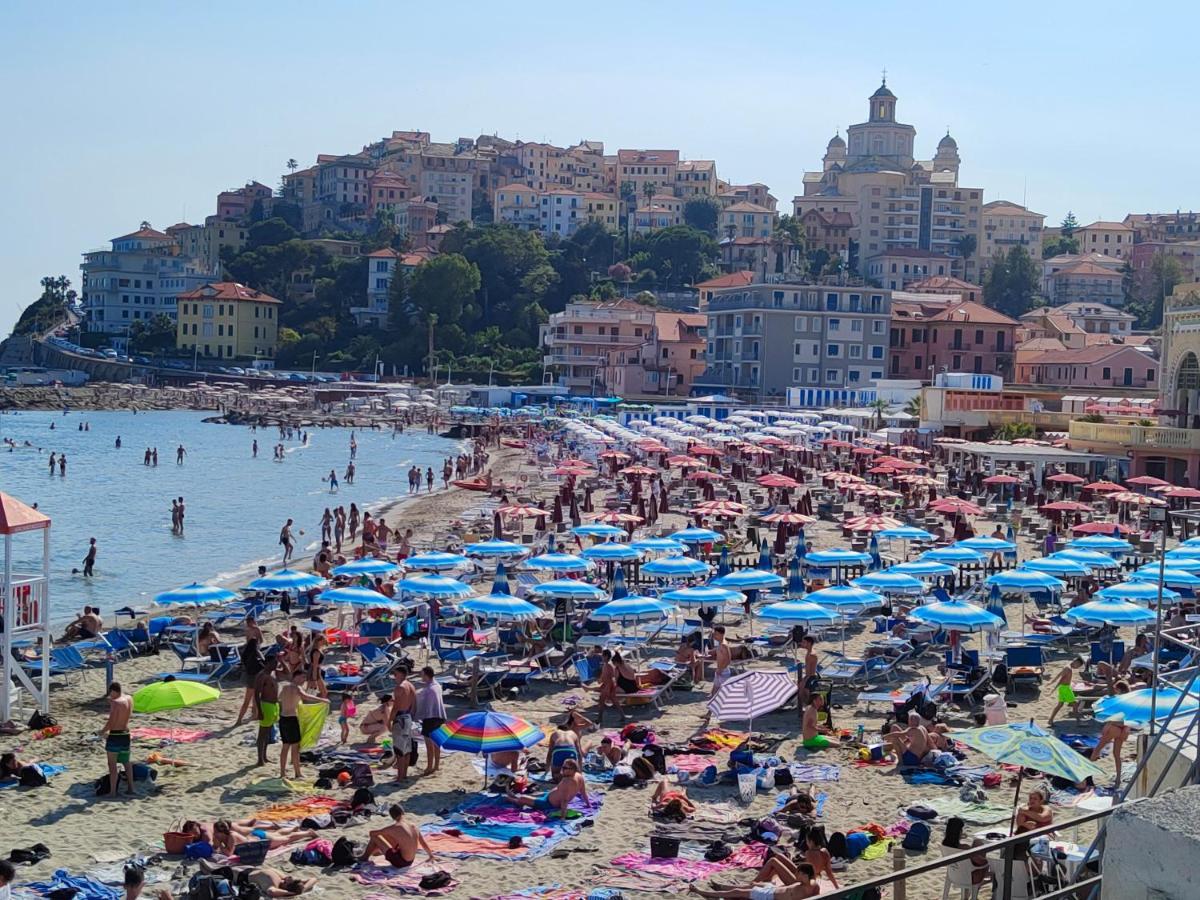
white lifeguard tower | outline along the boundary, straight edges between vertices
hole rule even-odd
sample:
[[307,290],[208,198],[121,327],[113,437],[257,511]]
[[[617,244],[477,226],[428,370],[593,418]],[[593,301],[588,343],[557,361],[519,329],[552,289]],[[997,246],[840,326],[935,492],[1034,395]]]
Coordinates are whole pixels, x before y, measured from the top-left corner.
[[[0,583],[0,607],[3,611],[3,619],[0,623],[0,722],[10,720],[14,706],[18,706],[22,691],[27,691],[43,714],[49,713],[49,694],[51,637],[49,617],[50,518],[7,494],[0,493],[0,534],[3,538],[3,571]],[[40,573],[14,572],[13,567],[14,538],[39,530],[42,535],[42,564]],[[23,668],[21,659],[14,657],[14,649],[20,651],[35,647],[41,661],[40,672],[32,676]]]

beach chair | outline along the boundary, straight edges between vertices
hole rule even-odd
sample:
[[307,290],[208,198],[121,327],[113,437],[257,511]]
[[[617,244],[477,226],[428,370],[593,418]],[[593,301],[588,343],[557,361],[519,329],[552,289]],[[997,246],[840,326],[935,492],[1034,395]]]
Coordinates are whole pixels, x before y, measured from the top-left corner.
[[123,655],[130,657],[151,649],[152,639],[148,630],[143,624],[132,628],[118,628],[108,632],[106,636],[115,656],[119,657]]
[[865,691],[858,693],[856,699],[857,703],[866,705],[866,712],[870,713],[872,704],[877,703],[895,704],[904,702],[926,687],[927,681],[923,679],[908,683],[890,691]]
[[1022,685],[1032,684],[1035,688],[1040,685],[1045,672],[1045,661],[1041,646],[1010,646],[1005,649],[1005,663],[1007,670],[1008,692],[1012,692]]
[[684,667],[669,666],[654,666],[666,675],[667,680],[663,684],[641,686],[637,692],[628,694],[621,691],[616,692],[617,703],[622,707],[652,705],[657,709],[661,710],[663,701],[670,696],[672,689],[686,671]]
[[183,671],[167,673],[160,673],[154,677],[163,680],[170,678],[181,681],[187,681],[195,683],[220,685],[223,679],[231,674],[238,665],[238,661],[232,657],[227,657],[213,668],[203,671]]
[[329,691],[345,691],[352,692],[360,690],[370,690],[379,688],[399,662],[396,658],[386,656],[356,676],[344,675],[326,676],[324,680]]
[[[73,646],[50,649],[48,672],[50,678],[61,677],[65,683],[70,683],[70,675],[78,675],[77,681],[81,681],[83,672],[87,667],[87,662],[81,652]],[[32,676],[38,676],[42,674],[42,659],[22,663],[22,668]]]
[[580,654],[573,658],[572,663],[574,670],[578,677],[581,685],[587,685],[598,679],[602,666],[602,658]]
[[944,691],[945,696],[958,703],[975,705],[975,695],[981,695],[990,680],[990,673],[987,668],[979,665],[979,654],[977,650],[962,650],[962,663],[952,663],[948,651],[946,671],[953,674],[953,679]]
[[438,679],[445,692],[465,697],[474,706],[481,706],[480,697],[486,695],[493,701],[498,700],[498,694],[509,671],[502,669],[484,670],[474,663],[470,669]]
[[369,642],[365,642],[358,645],[357,649],[364,662],[368,667],[380,664],[390,659],[390,655],[384,647]]
[[391,640],[392,632],[392,625],[390,622],[372,621],[362,621],[359,626],[359,637],[365,639],[370,642],[379,641],[386,643]]
[[835,684],[848,685],[859,683],[867,684],[867,660],[836,656],[830,662],[819,664],[818,669],[818,674],[820,678]]

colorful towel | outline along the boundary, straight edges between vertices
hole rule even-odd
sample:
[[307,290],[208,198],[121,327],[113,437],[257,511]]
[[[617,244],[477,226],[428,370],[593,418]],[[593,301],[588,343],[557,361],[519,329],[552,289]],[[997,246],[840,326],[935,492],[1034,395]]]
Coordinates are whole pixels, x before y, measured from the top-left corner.
[[38,896],[48,896],[54,892],[62,890],[73,891],[75,900],[120,900],[121,894],[117,890],[85,876],[71,876],[66,870],[60,869],[53,873],[52,880],[44,882],[32,882],[23,886],[26,890]]
[[[568,808],[578,816],[564,820],[537,810],[515,806],[488,795],[477,795],[461,804],[441,821],[422,826],[422,833],[435,852],[453,857],[464,858],[479,856],[496,859],[536,859],[550,852],[554,847],[578,833],[584,820],[594,818],[603,804],[603,794],[591,793],[588,805],[576,797]],[[515,837],[520,839],[520,846],[510,848],[509,841]]]
[[[41,763],[35,763],[41,769],[43,776],[49,779],[68,770],[65,765]],[[13,788],[19,786],[19,779],[11,776],[10,778],[0,779],[0,789]]]
[[888,853],[894,841],[890,838],[876,841],[869,845],[863,852],[860,858],[865,861],[869,861],[882,858]]
[[922,785],[935,785],[946,786],[956,784],[952,779],[940,773],[933,770],[909,770],[902,772],[902,777],[906,783],[917,786]]
[[840,781],[840,766],[831,764],[792,763],[789,767],[794,781],[814,783],[819,782],[835,782]]
[[[351,873],[351,878],[361,884],[379,887],[385,887],[403,894],[422,894],[428,896],[438,896],[451,893],[459,886],[459,882],[453,879],[444,887],[429,891],[420,889],[420,880],[426,875],[441,871],[454,875],[456,864],[452,862],[443,860],[433,863],[428,861],[418,862],[404,869],[377,865],[371,862],[363,862],[356,865]],[[380,900],[390,900],[393,894],[374,893],[366,895],[369,898],[374,897]]]
[[191,743],[203,740],[212,736],[213,732],[201,729],[146,727],[140,727],[131,730],[131,737],[138,739],[157,740],[174,743]]
[[713,728],[691,738],[688,742],[696,746],[714,749],[730,750],[738,746],[748,737],[748,733],[734,731],[718,728]]
[[1012,812],[1011,807],[988,803],[968,803],[957,797],[942,797],[933,799],[920,800],[911,805],[924,805],[936,811],[939,819],[957,816],[969,824],[988,825],[1010,820]]
[[313,704],[300,704],[298,711],[298,717],[300,721],[301,734],[300,749],[305,750],[316,746],[320,738],[329,710],[329,703],[317,703]]
[[852,765],[857,768],[875,767],[876,768],[895,766],[896,762],[895,757],[889,759],[875,760],[866,760],[858,759],[853,761]]
[[346,806],[345,802],[330,796],[314,796],[301,799],[272,805],[255,813],[254,818],[277,823],[293,821],[299,821],[306,817],[315,816],[327,813],[336,808]]
[[691,860],[679,858],[655,858],[643,853],[627,853],[612,859],[611,864],[616,867],[689,882],[709,877],[716,872],[732,868],[760,868],[765,857],[766,845],[756,843],[741,846],[724,861],[717,863],[700,860]]
[[709,755],[687,754],[677,754],[666,758],[668,772],[684,772],[692,774],[703,772],[709,765],[713,765],[717,762],[714,757]]
[[270,777],[253,783],[241,789],[239,793],[248,794],[265,794],[274,795],[297,794],[317,794],[319,789],[309,785],[287,779],[281,779],[277,777]]
[[509,894],[497,895],[489,900],[584,900],[587,896],[586,892],[575,889],[564,888],[560,885],[555,884],[525,888]]

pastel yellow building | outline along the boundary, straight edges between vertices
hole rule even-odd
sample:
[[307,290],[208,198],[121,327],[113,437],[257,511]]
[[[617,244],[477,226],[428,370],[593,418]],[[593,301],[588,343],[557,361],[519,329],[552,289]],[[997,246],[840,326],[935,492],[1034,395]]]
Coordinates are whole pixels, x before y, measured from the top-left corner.
[[276,351],[280,300],[235,282],[217,282],[179,295],[177,310],[177,348],[206,357],[222,359],[273,359]]

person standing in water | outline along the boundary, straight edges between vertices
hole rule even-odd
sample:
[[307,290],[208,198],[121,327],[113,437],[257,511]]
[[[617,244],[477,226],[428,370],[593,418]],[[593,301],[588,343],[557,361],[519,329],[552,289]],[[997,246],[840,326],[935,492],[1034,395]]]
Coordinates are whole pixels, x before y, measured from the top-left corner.
[[94,574],[94,566],[97,553],[97,545],[96,540],[93,536],[90,540],[88,550],[83,562],[83,569],[82,573],[84,577],[92,577]]
[[357,454],[357,442],[355,437],[352,432],[350,439],[349,450],[350,448],[350,456],[351,460],[355,459]]
[[348,485],[354,485],[355,470],[355,466],[353,461],[349,462],[345,471],[344,479]]
[[65,453],[59,455],[58,463],[59,467],[59,473],[61,477],[65,477],[66,473],[67,461]]
[[338,481],[335,470],[331,469],[327,479],[329,486],[330,493],[338,491]]
[[152,451],[151,459],[152,463],[152,467],[157,467],[158,463],[158,457],[157,448],[155,447]]
[[178,499],[177,516],[178,514],[178,534],[182,537],[184,533],[185,515],[185,506],[184,499],[181,495]]
[[258,443],[256,439],[252,443],[252,458],[257,458],[258,448]]
[[52,477],[55,473],[56,463],[57,462],[56,453],[52,451],[49,458],[49,473]]
[[122,443],[120,435],[118,435],[115,440],[115,449],[121,449]]
[[174,498],[172,498],[171,503],[172,503],[171,512],[172,534],[179,535],[179,516],[178,501]]
[[180,445],[177,449],[177,465],[182,465],[184,461],[186,455],[186,451],[183,445]]
[[279,538],[279,543],[284,547],[283,564],[285,567],[291,558],[294,547],[294,541],[292,531],[293,520],[289,518],[281,530]]

